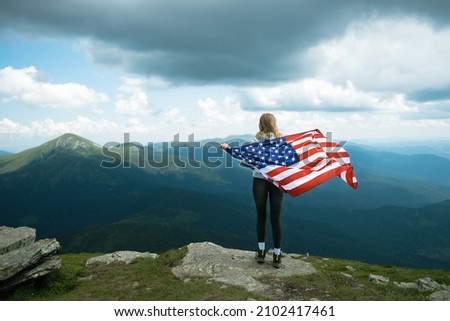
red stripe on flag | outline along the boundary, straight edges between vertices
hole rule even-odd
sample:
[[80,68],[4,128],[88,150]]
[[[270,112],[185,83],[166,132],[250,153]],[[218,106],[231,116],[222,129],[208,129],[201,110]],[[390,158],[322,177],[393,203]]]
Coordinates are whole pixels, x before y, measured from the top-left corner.
[[345,180],[351,187],[355,189],[358,187],[358,183],[354,174],[353,169],[350,165],[349,168],[344,172],[345,176]]
[[286,190],[286,192],[293,196],[297,196],[310,190],[321,184],[326,181],[338,175],[346,169],[345,167],[339,167],[332,170],[328,171],[327,171],[317,176],[312,179],[305,182],[290,190]]
[[[328,169],[330,165],[336,162],[334,160],[330,160],[319,168],[309,167],[303,167],[294,171],[291,175],[280,180],[279,181],[280,185],[284,186],[292,183],[297,180],[301,180],[309,175],[316,175],[319,173],[324,172],[328,170]],[[317,165],[321,164],[319,160],[316,165]]]
[[285,138],[286,142],[291,143],[291,142],[307,138],[308,137],[312,137],[313,135],[313,133],[311,132],[305,132],[301,133],[293,134],[285,136]]

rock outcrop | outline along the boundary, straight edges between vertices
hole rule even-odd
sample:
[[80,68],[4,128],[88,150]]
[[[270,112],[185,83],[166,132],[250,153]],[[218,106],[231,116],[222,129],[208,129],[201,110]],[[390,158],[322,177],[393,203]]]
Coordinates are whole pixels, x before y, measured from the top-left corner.
[[0,226],[0,291],[5,291],[20,283],[45,275],[61,267],[61,262],[59,257],[54,255],[60,248],[59,242],[55,239],[44,239],[36,241],[36,232],[34,228],[24,227],[13,228],[4,226]]
[[433,301],[450,301],[450,286],[447,290],[443,290],[434,292],[430,295],[430,300]]
[[86,267],[88,267],[97,264],[105,264],[107,265],[113,263],[120,263],[129,264],[138,258],[156,258],[158,255],[154,253],[147,252],[125,251],[117,251],[115,252],[95,257],[88,259],[86,263]]
[[207,242],[201,243],[192,243],[187,246],[188,252],[183,259],[181,264],[173,268],[172,271],[177,277],[186,281],[193,277],[206,277],[226,284],[242,286],[249,291],[263,294],[267,294],[274,290],[270,284],[262,283],[258,278],[265,277],[269,277],[280,278],[295,275],[309,275],[316,272],[315,268],[309,263],[303,261],[295,257],[295,255],[286,254],[282,259],[282,264],[281,268],[277,269],[272,266],[272,261],[270,256],[266,258],[266,263],[262,264],[257,264],[255,260],[255,252],[224,248],[213,243]]
[[[419,291],[426,292],[431,292],[431,295],[429,296],[430,300],[437,301],[450,301],[450,287],[444,284],[440,284],[432,279],[427,277],[417,279],[415,282],[393,282],[397,287],[407,289],[415,289]],[[377,275],[370,274],[369,279],[371,281],[380,284],[388,284],[390,281],[388,277]]]
[[369,281],[376,283],[381,284],[389,283],[389,278],[387,277],[382,276],[373,274],[370,274],[369,277]]

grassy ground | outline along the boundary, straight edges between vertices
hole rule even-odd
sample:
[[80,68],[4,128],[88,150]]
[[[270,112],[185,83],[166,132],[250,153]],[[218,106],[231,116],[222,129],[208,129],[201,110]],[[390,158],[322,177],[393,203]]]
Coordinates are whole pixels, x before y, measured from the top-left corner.
[[[362,301],[411,301],[428,300],[431,292],[422,292],[415,289],[402,289],[395,285],[394,282],[413,282],[420,278],[429,277],[441,284],[450,284],[450,270],[424,270],[387,266],[378,266],[355,261],[336,259],[326,259],[318,257],[301,257],[302,260],[312,263],[317,270],[317,273],[304,277],[297,276],[277,281],[283,283],[279,286],[285,289],[285,299],[305,300],[316,299],[321,300]],[[369,274],[381,275],[389,278],[390,282],[387,284],[379,284],[369,281]],[[264,282],[275,282],[278,280],[268,280]]]
[[[62,269],[40,279],[20,286],[15,291],[3,296],[3,300],[69,300],[73,301],[92,300],[150,300],[172,301],[183,300],[306,300],[316,299],[321,300],[384,300],[388,301],[403,300],[427,300],[430,294],[413,289],[399,289],[393,282],[411,282],[423,277],[429,277],[440,283],[450,284],[450,270],[422,270],[372,265],[354,261],[334,259],[325,259],[318,257],[301,257],[313,264],[318,272],[312,275],[304,277],[299,276],[278,279],[264,278],[260,281],[270,284],[274,291],[265,295],[250,293],[239,287],[226,285],[203,278],[195,278],[185,281],[178,280],[169,269],[178,264],[186,252],[186,247],[178,250],[172,250],[162,254],[156,259],[140,259],[131,264],[99,265],[85,269],[85,260],[100,254],[62,254]],[[388,285],[379,285],[369,281],[369,274],[376,274],[391,278]],[[352,266],[351,272],[347,266]]]

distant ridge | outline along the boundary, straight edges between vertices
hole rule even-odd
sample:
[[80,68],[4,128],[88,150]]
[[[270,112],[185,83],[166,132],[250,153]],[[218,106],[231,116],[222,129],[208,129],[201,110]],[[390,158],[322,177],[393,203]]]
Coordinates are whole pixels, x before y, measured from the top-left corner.
[[246,135],[231,135],[224,138],[217,138],[204,139],[200,141],[201,143],[214,142],[220,142],[220,143],[224,142],[228,143],[233,142],[237,142],[241,143],[250,142],[254,137],[255,136],[248,134],[244,134]]
[[86,156],[89,155],[98,155],[101,151],[101,147],[93,142],[87,139],[77,135],[69,133],[65,134],[38,146],[15,154],[4,155],[4,156],[0,158],[0,174],[12,172],[32,163],[42,162],[50,156],[60,152],[68,152],[75,153]]

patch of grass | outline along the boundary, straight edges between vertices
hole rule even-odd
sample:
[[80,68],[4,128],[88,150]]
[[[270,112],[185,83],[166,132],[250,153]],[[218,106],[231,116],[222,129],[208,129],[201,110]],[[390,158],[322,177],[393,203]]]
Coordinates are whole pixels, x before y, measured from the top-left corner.
[[45,276],[22,284],[17,287],[10,293],[8,293],[4,299],[9,300],[25,301],[28,300],[49,300],[57,296],[62,295],[74,289],[78,282],[78,278],[83,274],[86,261],[90,258],[101,254],[89,253],[82,253],[80,254],[69,254],[61,255],[62,264],[60,269]]
[[161,262],[163,264],[170,268],[174,267],[180,264],[185,255],[186,255],[188,251],[187,246],[186,246],[179,249],[172,249],[160,254],[158,258]]
[[[286,290],[287,295],[298,300],[308,300],[312,298],[321,300],[360,301],[413,301],[428,300],[430,292],[422,292],[416,289],[408,289],[400,288],[393,283],[396,282],[414,282],[420,278],[429,277],[441,284],[450,284],[450,271],[446,270],[424,270],[387,266],[378,266],[355,261],[336,259],[325,259],[318,257],[302,257],[302,259],[313,264],[317,271],[317,273],[307,276],[296,276],[284,279],[279,281]],[[381,275],[389,278],[390,282],[386,284],[379,284],[369,281],[369,274]],[[275,280],[266,279],[262,281],[267,283],[276,282]]]

